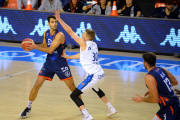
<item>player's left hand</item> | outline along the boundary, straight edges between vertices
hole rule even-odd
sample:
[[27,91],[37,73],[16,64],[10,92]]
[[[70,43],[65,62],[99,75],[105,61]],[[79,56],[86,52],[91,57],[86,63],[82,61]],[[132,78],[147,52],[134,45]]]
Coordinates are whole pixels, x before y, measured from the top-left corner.
[[136,93],[137,97],[132,97],[132,100],[136,102],[134,103],[138,103],[143,102],[143,98],[139,95],[137,94]]

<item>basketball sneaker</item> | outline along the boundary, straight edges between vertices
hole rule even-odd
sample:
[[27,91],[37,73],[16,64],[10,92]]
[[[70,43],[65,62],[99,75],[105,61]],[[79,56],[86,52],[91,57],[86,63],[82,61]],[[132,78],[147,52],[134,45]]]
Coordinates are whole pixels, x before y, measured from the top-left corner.
[[26,118],[28,113],[29,115],[31,112],[31,108],[26,107],[26,108],[23,112],[22,111],[20,115],[22,118]]
[[110,116],[116,114],[117,112],[114,107],[111,107],[108,112],[108,116]]
[[81,120],[94,120],[94,118],[90,115],[89,114],[86,118],[83,114],[83,119]]

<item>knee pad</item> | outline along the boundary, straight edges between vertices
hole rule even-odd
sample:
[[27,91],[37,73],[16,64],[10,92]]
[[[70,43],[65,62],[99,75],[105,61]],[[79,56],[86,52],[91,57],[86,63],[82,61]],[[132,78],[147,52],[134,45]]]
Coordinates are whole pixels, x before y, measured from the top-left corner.
[[92,90],[97,93],[97,95],[101,98],[105,96],[104,92],[99,88],[99,91],[96,91],[93,87]]
[[83,93],[78,89],[76,88],[71,94],[70,96],[71,98],[79,108],[81,105],[84,105],[83,101],[79,98],[79,94],[80,95]]

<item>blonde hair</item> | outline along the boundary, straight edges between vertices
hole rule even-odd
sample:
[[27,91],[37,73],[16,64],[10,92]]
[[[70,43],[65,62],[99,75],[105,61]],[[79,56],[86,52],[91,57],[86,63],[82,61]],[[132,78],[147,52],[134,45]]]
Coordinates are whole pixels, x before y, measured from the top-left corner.
[[88,29],[86,29],[86,34],[88,38],[89,36],[89,40],[91,40],[91,41],[95,38],[96,34],[94,30]]

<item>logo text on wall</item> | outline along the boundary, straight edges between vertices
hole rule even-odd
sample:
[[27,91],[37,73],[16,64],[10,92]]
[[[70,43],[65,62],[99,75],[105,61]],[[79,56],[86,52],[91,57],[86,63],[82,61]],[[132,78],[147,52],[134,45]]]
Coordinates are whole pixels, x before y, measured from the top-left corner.
[[4,19],[4,23],[3,21],[1,15],[0,18],[0,33],[5,32],[3,33],[8,33],[11,29],[12,33],[13,34],[17,34],[14,30],[12,26],[12,25],[9,24],[8,19],[5,15]]
[[137,40],[139,40],[141,44],[147,44],[143,42],[139,34],[138,35],[134,26],[131,26],[131,31],[130,33],[128,25],[124,25],[124,30],[120,32],[120,34],[118,38],[113,41],[116,42],[120,42],[120,41],[122,38],[124,42],[127,43],[130,41],[131,45],[132,44],[136,43]]
[[34,30],[29,34],[31,35],[35,35],[35,32],[37,32],[39,36],[43,36],[44,32],[49,29],[48,21],[46,19],[45,21],[45,25],[43,25],[43,20],[41,19],[39,19],[37,26],[36,24]]
[[178,29],[177,35],[176,37],[176,33],[174,32],[176,32],[174,28],[171,28],[170,30],[170,34],[166,35],[166,36],[165,40],[161,43],[160,44],[161,46],[165,46],[168,41],[169,43],[172,47],[175,47],[177,43],[177,47],[180,47],[180,29]]

